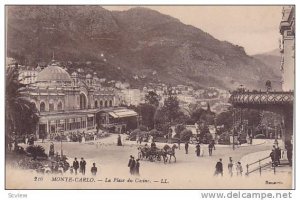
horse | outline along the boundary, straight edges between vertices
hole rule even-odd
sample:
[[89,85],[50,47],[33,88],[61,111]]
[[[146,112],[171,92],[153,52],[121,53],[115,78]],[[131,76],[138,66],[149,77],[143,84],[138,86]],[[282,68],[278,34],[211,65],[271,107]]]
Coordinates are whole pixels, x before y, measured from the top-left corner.
[[174,145],[171,147],[170,146],[166,144],[163,148],[164,152],[165,150],[166,155],[170,155],[169,162],[169,163],[171,162],[171,158],[174,157],[176,163],[175,149],[176,149],[178,148],[176,144],[172,144]]
[[152,162],[156,160],[161,161],[161,159],[162,157],[165,164],[167,161],[167,156],[166,152],[162,149],[156,148],[158,147],[153,147],[151,148],[147,146],[139,146],[138,149],[139,150],[138,157],[141,160],[145,159],[149,159]]

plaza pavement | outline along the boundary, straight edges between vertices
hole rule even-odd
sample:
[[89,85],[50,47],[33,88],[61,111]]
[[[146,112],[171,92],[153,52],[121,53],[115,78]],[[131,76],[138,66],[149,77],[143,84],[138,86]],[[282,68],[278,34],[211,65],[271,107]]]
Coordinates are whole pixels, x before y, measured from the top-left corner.
[[[57,183],[49,187],[72,188],[76,187],[85,188],[121,188],[125,189],[130,188],[146,188],[150,189],[161,188],[181,189],[185,188],[196,189],[214,189],[219,188],[228,189],[232,188],[245,189],[260,189],[291,188],[291,174],[287,175],[284,179],[283,184],[265,184],[266,180],[276,181],[284,178],[275,175],[271,175],[259,177],[257,175],[238,177],[235,174],[233,178],[228,175],[227,165],[230,156],[234,162],[241,161],[245,165],[247,161],[246,155],[257,152],[270,151],[273,143],[271,142],[254,141],[253,145],[247,145],[239,147],[233,150],[232,146],[224,145],[216,145],[216,149],[213,153],[213,156],[208,156],[208,145],[201,145],[201,148],[204,148],[204,157],[197,157],[195,153],[195,145],[190,145],[189,150],[189,154],[185,154],[184,144],[181,145],[181,149],[176,149],[176,154],[177,162],[171,161],[171,163],[153,162],[146,160],[140,160],[140,175],[139,179],[147,180],[151,182],[146,184],[138,183],[126,184],[126,185],[116,182],[106,183],[105,179],[123,178],[125,179],[132,178],[129,173],[129,168],[127,167],[129,156],[132,155],[137,158],[138,151],[136,142],[124,140],[124,135],[122,137],[123,146],[116,146],[118,134],[114,135],[94,141],[88,141],[85,143],[63,142],[63,151],[68,157],[71,164],[74,157],[80,158],[84,157],[87,162],[87,172],[86,177],[91,177],[90,169],[94,161],[98,169],[97,179],[102,180],[94,184],[80,185]],[[224,177],[214,177],[215,166],[219,158],[223,158]],[[40,140],[37,144],[44,146],[46,151],[49,151],[50,142],[41,143]],[[60,142],[54,142],[56,151],[60,153]],[[37,184],[33,187],[43,188],[50,185]],[[168,184],[160,183],[162,179],[168,180]],[[159,149],[165,145],[157,143]],[[66,173],[65,175],[71,176]]]

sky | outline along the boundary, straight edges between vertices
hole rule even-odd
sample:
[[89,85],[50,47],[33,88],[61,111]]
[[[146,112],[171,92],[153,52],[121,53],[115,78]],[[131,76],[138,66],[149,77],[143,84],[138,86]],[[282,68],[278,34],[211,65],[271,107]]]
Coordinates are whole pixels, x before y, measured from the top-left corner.
[[[268,52],[278,48],[279,44],[278,40],[280,36],[279,31],[279,24],[281,20],[282,10],[282,6],[142,6],[152,9],[179,19],[182,23],[195,26],[210,34],[220,40],[225,40],[237,45],[243,46],[247,54],[251,55]],[[120,11],[127,10],[136,6],[102,6],[109,10],[116,10]]]

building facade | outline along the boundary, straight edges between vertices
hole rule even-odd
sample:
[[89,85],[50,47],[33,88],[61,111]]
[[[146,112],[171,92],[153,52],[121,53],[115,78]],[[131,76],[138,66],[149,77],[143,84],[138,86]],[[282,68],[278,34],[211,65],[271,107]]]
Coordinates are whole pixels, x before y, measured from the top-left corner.
[[37,137],[43,137],[48,136],[77,131],[84,131],[95,130],[97,125],[96,115],[102,108],[112,108],[116,106],[114,99],[115,97],[113,88],[108,88],[102,87],[97,76],[88,74],[86,75],[80,72],[75,71],[71,75],[64,69],[60,67],[58,63],[54,61],[36,75],[36,81],[28,87],[24,95],[29,98],[31,102],[35,104],[40,113],[40,117],[37,132]]
[[283,91],[293,91],[294,89],[295,77],[295,7],[293,6],[285,6],[283,7],[282,16],[282,20],[280,24],[280,32],[281,36],[280,43],[281,60],[282,82],[282,87]]

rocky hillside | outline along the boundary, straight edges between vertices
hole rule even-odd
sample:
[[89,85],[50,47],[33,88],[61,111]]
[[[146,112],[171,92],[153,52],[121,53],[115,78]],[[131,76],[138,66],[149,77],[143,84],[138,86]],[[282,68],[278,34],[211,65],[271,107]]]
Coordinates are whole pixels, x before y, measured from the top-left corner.
[[268,65],[261,60],[247,55],[242,47],[234,45],[225,41],[219,41],[209,34],[192,26],[183,24],[179,20],[152,10],[144,8],[134,8],[127,11],[108,11],[99,6],[7,6],[7,55],[16,59],[23,64],[35,65],[39,62],[47,62],[51,60],[53,51],[55,54],[55,59],[63,62],[71,71],[76,68],[81,67],[90,72],[97,72],[99,76],[109,79],[127,81],[138,88],[148,82],[160,82],[174,84],[185,84],[200,87],[214,86],[228,89],[232,89],[242,84],[251,89],[256,88],[264,88],[265,80],[279,80],[278,73],[270,71]]

